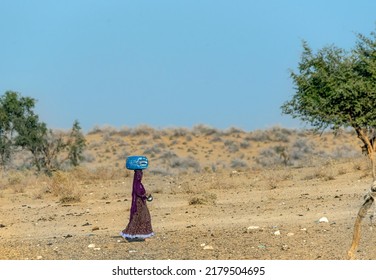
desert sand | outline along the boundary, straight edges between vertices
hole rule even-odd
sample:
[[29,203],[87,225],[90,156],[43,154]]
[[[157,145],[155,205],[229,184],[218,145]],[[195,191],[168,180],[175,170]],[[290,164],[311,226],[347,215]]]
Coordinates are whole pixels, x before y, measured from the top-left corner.
[[[52,260],[114,260],[121,259],[144,260],[229,260],[345,260],[351,243],[355,218],[371,183],[368,159],[362,155],[356,137],[350,133],[340,136],[329,134],[323,136],[274,128],[264,132],[246,132],[235,130],[229,132],[207,131],[200,127],[199,132],[182,130],[161,131],[145,128],[127,133],[103,129],[88,133],[87,159],[78,169],[61,172],[51,177],[34,174],[30,171],[3,171],[0,190],[0,259],[23,260],[29,259]],[[125,156],[142,153],[149,157],[151,167],[144,171],[143,185],[154,198],[148,205],[151,215],[155,236],[143,242],[128,242],[118,235],[128,222],[131,199],[132,172],[124,168]],[[362,238],[356,255],[357,259],[376,259],[376,252],[372,247],[376,240],[370,212],[362,224]],[[277,133],[284,133],[285,138],[276,137]],[[280,156],[285,150],[289,157]],[[299,155],[295,149],[299,145]],[[274,151],[271,155],[264,151]]]

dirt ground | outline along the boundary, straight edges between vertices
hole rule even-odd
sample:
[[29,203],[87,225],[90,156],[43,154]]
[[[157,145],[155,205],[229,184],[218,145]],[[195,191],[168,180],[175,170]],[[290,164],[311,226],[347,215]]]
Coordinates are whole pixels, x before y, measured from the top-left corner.
[[[145,172],[143,183],[148,192],[153,194],[155,200],[148,204],[151,215],[155,236],[143,242],[126,242],[118,233],[127,225],[129,215],[132,177],[125,175],[123,179],[82,182],[81,187],[82,196],[80,202],[64,203],[51,194],[39,195],[43,182],[18,193],[10,188],[3,189],[0,196],[0,259],[87,260],[123,259],[180,260],[241,260],[246,259],[255,260],[344,260],[350,246],[356,214],[371,183],[370,176],[364,176],[364,172],[342,162],[321,168],[337,170],[333,178],[327,179],[308,175],[314,173],[317,167],[296,168],[290,167],[258,171],[227,171],[165,176]],[[376,235],[369,216],[363,221],[361,242],[356,257],[363,260],[376,259]],[[318,222],[323,217],[327,217],[327,222]]]

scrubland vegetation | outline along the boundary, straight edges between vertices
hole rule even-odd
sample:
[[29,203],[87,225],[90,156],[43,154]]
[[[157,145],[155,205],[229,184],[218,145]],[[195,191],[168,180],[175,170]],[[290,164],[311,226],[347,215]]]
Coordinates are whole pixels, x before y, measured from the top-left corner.
[[[21,150],[16,152],[13,162],[2,170],[0,192],[5,189],[11,189],[19,193],[25,192],[30,185],[39,185],[39,193],[34,194],[35,199],[40,199],[47,194],[56,196],[61,202],[79,202],[84,191],[80,186],[108,180],[118,180],[130,176],[131,172],[125,169],[125,160],[128,155],[146,155],[150,161],[150,168],[145,172],[156,176],[170,178],[184,175],[203,176],[217,173],[240,172],[246,171],[251,174],[269,170],[267,180],[271,188],[276,187],[282,176],[288,176],[290,170],[307,167],[313,169],[304,179],[311,180],[316,178],[323,180],[332,180],[339,174],[348,172],[348,168],[363,169],[367,177],[366,157],[361,153],[360,144],[352,132],[342,131],[335,135],[329,132],[319,135],[309,130],[297,130],[275,127],[268,129],[247,132],[237,128],[222,130],[203,125],[197,125],[191,129],[183,128],[177,128],[155,129],[148,126],[142,126],[131,128],[95,127],[84,135],[86,146],[82,153],[82,158],[78,166],[61,165],[60,169],[49,174],[41,173],[34,167],[27,164],[28,154]],[[205,193],[204,197],[193,198],[190,204],[210,203],[216,200]],[[339,168],[335,171],[335,165],[347,162],[347,168]],[[68,137],[70,132],[58,131],[62,137]],[[192,189],[184,191],[195,193]],[[164,190],[153,190],[159,192]],[[282,175],[275,175],[282,172]]]

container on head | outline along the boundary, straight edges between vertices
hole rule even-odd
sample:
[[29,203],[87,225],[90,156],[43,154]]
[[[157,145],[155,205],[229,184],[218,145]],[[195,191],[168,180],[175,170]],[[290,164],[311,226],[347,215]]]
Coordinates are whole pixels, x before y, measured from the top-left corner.
[[142,170],[148,168],[148,161],[147,157],[143,156],[128,156],[126,160],[126,168],[130,170],[136,170],[140,169]]

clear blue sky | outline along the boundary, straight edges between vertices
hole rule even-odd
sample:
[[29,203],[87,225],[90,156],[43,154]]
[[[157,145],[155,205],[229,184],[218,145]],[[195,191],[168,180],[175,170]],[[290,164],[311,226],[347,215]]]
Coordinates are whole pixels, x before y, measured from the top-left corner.
[[37,99],[36,110],[42,120],[52,128],[70,128],[76,118],[87,131],[96,126],[133,127],[145,124],[155,128],[178,127],[190,128],[198,124],[203,124],[221,129],[236,127],[246,130],[265,129],[277,125],[290,128],[303,127],[301,123],[281,114],[280,106],[295,93],[288,71],[296,67],[301,55],[301,40],[306,40],[314,50],[330,44],[347,49],[354,47],[357,32],[368,35],[376,28],[376,1],[317,0],[313,1],[289,0],[247,0],[168,0],[131,1],[123,0],[67,0],[61,1],[43,0],[0,0],[0,94],[12,90]]

